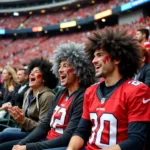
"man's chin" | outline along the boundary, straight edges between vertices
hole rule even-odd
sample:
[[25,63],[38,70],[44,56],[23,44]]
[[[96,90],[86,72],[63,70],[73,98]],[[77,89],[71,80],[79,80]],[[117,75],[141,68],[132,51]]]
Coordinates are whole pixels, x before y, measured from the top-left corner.
[[99,78],[103,77],[103,73],[98,73],[100,74],[96,74],[95,77],[98,78]]
[[67,84],[65,83],[61,83],[61,86],[65,86]]

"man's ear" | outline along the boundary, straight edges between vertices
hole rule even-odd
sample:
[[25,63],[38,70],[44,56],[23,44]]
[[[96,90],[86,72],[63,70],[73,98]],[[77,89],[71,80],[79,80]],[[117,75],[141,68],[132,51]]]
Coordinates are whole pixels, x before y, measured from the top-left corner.
[[146,38],[146,34],[145,33],[143,34],[142,35],[144,39]]
[[117,65],[120,63],[120,60],[114,60],[114,64]]
[[146,58],[144,55],[142,58],[142,62],[144,62],[145,64]]

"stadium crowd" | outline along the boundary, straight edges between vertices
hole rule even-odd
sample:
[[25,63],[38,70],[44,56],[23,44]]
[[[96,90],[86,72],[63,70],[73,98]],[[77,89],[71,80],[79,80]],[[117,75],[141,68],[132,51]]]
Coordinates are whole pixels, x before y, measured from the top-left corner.
[[[50,59],[52,55],[53,50],[54,50],[56,45],[63,43],[68,41],[68,34],[65,34],[61,35],[56,35],[52,37],[44,36],[40,37],[28,38],[23,38],[17,39],[12,41],[12,39],[0,39],[1,45],[0,44],[1,49],[0,62],[0,66],[7,65],[11,65],[15,67],[17,67],[18,64],[29,63],[30,60],[34,57],[38,58],[39,57],[41,56],[47,59]],[[140,17],[139,20],[132,22],[132,24],[127,24],[119,25],[119,28],[124,29],[124,28],[128,29],[131,33],[131,34],[135,35],[136,34],[136,30],[140,28],[147,28],[149,31],[150,21],[150,17],[148,16],[145,18]],[[79,43],[85,43],[86,41],[86,37],[91,35],[94,30],[92,31],[81,32],[69,34],[69,40],[72,41]],[[114,28],[118,27],[118,25],[116,25],[112,28]],[[100,31],[104,29],[99,29]],[[150,40],[148,37],[148,41]]]
[[113,8],[120,5],[125,3],[129,1],[130,0],[109,0],[107,3],[104,1],[90,5],[84,8],[83,6],[73,10],[64,10],[62,14],[62,12],[49,12],[41,14],[35,14],[33,13],[32,15],[26,16],[23,15],[14,17],[15,16],[10,16],[9,14],[3,17],[1,15],[0,20],[0,28],[7,29],[27,28],[30,28],[40,26],[44,26],[53,25],[57,24],[61,22],[73,20],[83,19],[95,14],[101,11],[103,11],[107,9]]

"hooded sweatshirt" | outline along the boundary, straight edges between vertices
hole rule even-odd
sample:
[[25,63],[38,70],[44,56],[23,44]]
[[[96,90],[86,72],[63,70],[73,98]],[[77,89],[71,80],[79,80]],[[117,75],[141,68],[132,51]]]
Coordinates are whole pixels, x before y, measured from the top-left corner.
[[46,114],[47,114],[49,107],[50,107],[55,96],[54,92],[50,89],[47,87],[43,87],[37,92],[36,96],[31,98],[33,92],[31,88],[26,91],[24,98],[23,105],[22,109],[25,115],[27,113],[26,117],[25,118],[25,122],[22,124],[21,125],[23,131],[30,131],[34,129],[38,124],[44,120]]

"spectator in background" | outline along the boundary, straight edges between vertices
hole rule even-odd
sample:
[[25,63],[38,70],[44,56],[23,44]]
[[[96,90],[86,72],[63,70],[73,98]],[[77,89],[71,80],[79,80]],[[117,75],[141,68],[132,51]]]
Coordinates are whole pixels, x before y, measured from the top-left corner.
[[74,43],[70,41],[69,43],[65,43],[59,46],[54,52],[53,65],[54,65],[52,69],[55,74],[60,78],[60,84],[66,88],[60,90],[57,94],[52,106],[49,111],[47,116],[43,122],[30,134],[24,139],[19,142],[20,145],[17,145],[13,147],[13,145],[18,143],[18,141],[7,142],[0,145],[0,149],[11,150],[12,146],[13,150],[40,150],[48,148],[58,147],[63,146],[67,146],[70,139],[79,122],[82,112],[82,108],[84,93],[85,89],[89,86],[94,83],[94,72],[93,67],[88,58],[85,54],[83,45]]
[[150,87],[150,64],[148,64],[148,51],[142,46],[141,45],[142,56],[140,70],[139,68],[137,75],[133,78],[136,80],[140,81],[144,83],[149,87]]
[[15,90],[17,83],[16,73],[15,69],[10,66],[5,66],[2,73],[2,77],[4,84],[5,91],[4,98],[4,102],[2,103],[11,102],[11,97],[13,93]]
[[22,108],[24,94],[27,90],[29,88],[28,75],[27,69],[21,68],[20,67],[17,71],[17,81],[19,85],[17,87],[15,91],[16,91],[13,97],[13,98],[12,102],[13,100],[15,104],[15,106],[19,106],[17,107]]
[[6,109],[8,105],[12,105],[15,103],[12,100],[13,95],[15,91],[16,85],[17,85],[16,72],[13,68],[9,66],[5,66],[2,73],[2,77],[4,84],[4,88],[3,103],[2,101],[1,106],[0,110],[1,108],[0,115],[1,113],[0,117],[3,118],[7,112],[4,110]]
[[23,107],[22,110],[17,106],[13,107],[9,105],[8,108],[7,108],[14,120],[20,125],[21,129],[11,128],[6,129],[2,132],[0,134],[0,143],[13,140],[18,139],[24,138],[26,136],[37,126],[43,121],[53,100],[55,95],[53,91],[51,90],[57,85],[58,81],[58,80],[52,72],[51,70],[52,64],[47,61],[48,60],[40,59],[35,59],[30,62],[28,67],[29,79],[29,85],[30,87],[25,94],[23,103]]
[[148,41],[149,37],[149,30],[148,29],[140,28],[142,29],[138,29],[136,33],[136,37],[139,43],[145,47],[147,49],[148,53],[148,61],[150,64],[150,42]]

